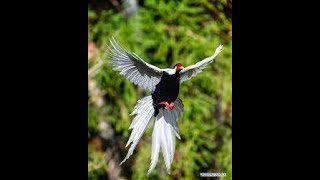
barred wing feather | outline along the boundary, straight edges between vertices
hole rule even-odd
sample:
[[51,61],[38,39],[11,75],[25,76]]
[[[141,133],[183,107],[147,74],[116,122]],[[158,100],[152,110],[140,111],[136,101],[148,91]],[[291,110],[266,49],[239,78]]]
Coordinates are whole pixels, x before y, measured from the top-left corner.
[[181,83],[195,76],[199,73],[202,72],[203,69],[207,67],[208,64],[212,63],[215,57],[222,51],[223,47],[221,44],[215,51],[215,53],[211,56],[202,60],[195,64],[187,67],[181,70],[180,73],[180,83]]
[[155,87],[160,81],[162,74],[163,70],[144,61],[139,56],[134,53],[130,53],[124,48],[112,37],[110,41],[111,46],[106,46],[108,47],[107,54],[107,58],[110,60],[114,70],[119,71],[121,75],[125,77],[133,83],[147,90],[154,91]]

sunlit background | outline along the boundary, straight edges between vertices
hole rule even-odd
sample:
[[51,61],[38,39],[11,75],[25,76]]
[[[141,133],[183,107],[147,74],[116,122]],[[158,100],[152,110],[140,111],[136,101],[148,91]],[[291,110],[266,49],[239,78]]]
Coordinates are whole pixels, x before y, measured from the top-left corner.
[[186,67],[212,55],[219,44],[224,44],[224,49],[210,66],[195,77],[181,84],[179,97],[185,105],[185,111],[178,121],[181,139],[176,141],[176,150],[171,168],[171,174],[167,175],[162,155],[159,156],[159,160],[155,169],[150,175],[150,179],[198,179],[201,172],[205,173],[216,172],[226,173],[227,176],[219,179],[232,180],[232,30],[232,0],[184,0],[180,1],[170,0],[150,0],[146,1],[128,0],[89,0],[88,19],[88,74],[89,78],[88,107],[88,179],[145,179],[150,164],[152,124],[151,122],[132,156],[121,167],[119,164],[125,156],[128,149],[124,147],[129,137],[131,130],[128,129],[132,119],[129,115],[139,99],[150,93],[134,85],[107,65],[106,52],[106,46],[110,37],[114,36],[123,46],[137,54],[146,61],[161,68],[171,67],[179,61]]

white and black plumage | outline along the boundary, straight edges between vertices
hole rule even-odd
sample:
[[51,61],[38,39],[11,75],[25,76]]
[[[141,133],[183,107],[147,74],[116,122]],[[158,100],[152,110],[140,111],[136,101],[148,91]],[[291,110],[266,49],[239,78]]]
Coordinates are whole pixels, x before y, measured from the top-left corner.
[[126,146],[132,143],[125,158],[121,163],[125,162],[130,157],[146,129],[147,126],[152,118],[155,117],[155,123],[152,136],[152,149],[151,162],[148,174],[154,169],[158,160],[159,153],[161,148],[165,162],[167,172],[170,173],[170,167],[173,160],[175,149],[175,136],[180,139],[177,125],[177,121],[184,108],[182,101],[178,97],[180,84],[185,81],[195,76],[211,63],[216,56],[222,51],[222,44],[218,47],[213,55],[193,65],[184,68],[182,64],[178,63],[172,68],[161,69],[146,62],[139,57],[135,53],[131,53],[124,48],[112,37],[107,52],[107,56],[114,70],[118,71],[133,83],[145,89],[152,91],[152,95],[144,97],[138,101],[133,111],[130,115],[136,115],[128,129],[133,129]]

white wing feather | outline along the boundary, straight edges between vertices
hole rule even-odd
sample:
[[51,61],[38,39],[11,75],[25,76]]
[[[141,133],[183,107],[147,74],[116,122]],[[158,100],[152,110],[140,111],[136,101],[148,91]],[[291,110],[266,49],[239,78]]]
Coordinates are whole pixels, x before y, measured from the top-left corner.
[[134,53],[130,53],[124,48],[112,37],[110,41],[111,46],[107,46],[108,50],[107,51],[107,58],[110,60],[114,70],[119,71],[121,75],[125,76],[128,79],[133,83],[145,89],[152,91],[154,91],[156,83],[157,85],[161,78],[163,70],[157,67],[147,63]]
[[187,67],[181,70],[180,73],[180,83],[181,83],[195,76],[199,73],[202,72],[203,69],[207,67],[208,64],[212,63],[214,59],[222,50],[223,46],[221,44],[215,51],[215,53],[211,56],[202,60],[195,64]]

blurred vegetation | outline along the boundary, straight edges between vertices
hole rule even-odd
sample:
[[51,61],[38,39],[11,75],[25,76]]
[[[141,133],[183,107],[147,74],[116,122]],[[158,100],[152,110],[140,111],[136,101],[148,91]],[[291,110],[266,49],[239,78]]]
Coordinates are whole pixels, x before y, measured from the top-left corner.
[[[123,46],[137,54],[146,61],[161,68],[171,67],[178,62],[182,63],[185,67],[195,63],[211,55],[220,44],[224,44],[224,50],[209,67],[192,79],[182,84],[179,98],[181,98],[185,106],[185,110],[178,122],[181,140],[177,139],[175,156],[173,161],[171,175],[166,174],[165,165],[161,154],[158,163],[149,179],[198,179],[200,172],[225,172],[228,176],[219,179],[232,180],[232,153],[231,149],[232,141],[232,16],[232,2],[228,0],[185,0],[177,1],[171,0],[121,1],[113,0],[107,1],[89,0],[88,19],[89,82],[88,103],[88,179],[140,179],[147,178],[146,174],[150,164],[152,124],[148,128],[130,159],[120,167],[119,164],[127,152],[125,145],[131,132],[128,128],[132,119],[129,115],[139,99],[151,93],[139,88],[110,68],[107,64],[108,60],[105,58],[106,46],[110,37],[114,36]],[[104,64],[99,68],[95,67],[101,60]]]

